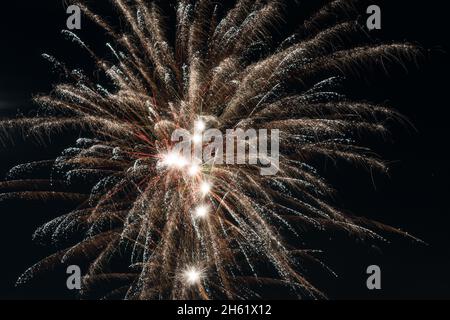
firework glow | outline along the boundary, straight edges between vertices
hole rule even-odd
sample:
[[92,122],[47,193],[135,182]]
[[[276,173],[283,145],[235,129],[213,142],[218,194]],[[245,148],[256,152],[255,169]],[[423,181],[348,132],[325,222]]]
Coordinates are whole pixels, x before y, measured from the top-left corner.
[[[341,160],[373,170],[386,171],[386,165],[357,140],[360,136],[388,134],[385,123],[393,119],[401,121],[402,117],[388,107],[349,98],[343,89],[347,77],[383,70],[389,65],[414,60],[421,52],[416,46],[402,43],[373,44],[366,28],[356,21],[358,1],[346,0],[323,1],[286,36],[279,29],[288,14],[283,0],[237,0],[230,6],[209,0],[173,0],[174,25],[156,1],[132,0],[110,0],[124,24],[121,29],[93,11],[84,1],[75,2],[88,18],[106,32],[111,59],[101,58],[73,32],[65,30],[64,35],[87,51],[106,80],[95,80],[80,69],[72,70],[52,56],[44,55],[66,79],[55,86],[51,94],[34,98],[40,109],[38,117],[0,121],[4,142],[15,131],[38,141],[68,131],[86,133],[55,159],[21,164],[10,170],[5,181],[0,183],[0,201],[11,198],[48,200],[57,199],[77,204],[76,209],[65,212],[36,230],[34,240],[44,243],[72,243],[28,269],[17,282],[22,284],[59,264],[70,264],[81,259],[87,263],[81,295],[88,294],[93,287],[106,281],[114,286],[102,298],[141,299],[238,299],[265,298],[260,288],[268,284],[299,298],[326,298],[302,272],[303,261],[314,259],[311,248],[302,246],[303,229],[311,229],[318,233],[338,229],[362,240],[383,239],[377,230],[389,227],[344,213],[330,203],[334,191],[316,167],[317,159]],[[209,145],[203,134],[208,129],[225,130],[238,128],[280,130],[280,155],[278,173],[272,176],[260,175],[260,165],[219,165],[188,159],[173,150],[172,133],[178,129],[190,131],[194,145]],[[51,168],[51,177],[33,180],[31,172],[43,167]]]

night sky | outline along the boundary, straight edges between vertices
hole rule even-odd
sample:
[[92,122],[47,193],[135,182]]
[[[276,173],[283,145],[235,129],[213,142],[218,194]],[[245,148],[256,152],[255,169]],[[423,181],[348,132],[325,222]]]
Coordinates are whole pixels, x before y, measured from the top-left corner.
[[[448,77],[450,70],[448,51],[448,17],[442,0],[425,1],[373,1],[380,4],[383,11],[383,30],[376,35],[383,41],[404,40],[418,44],[427,49],[427,56],[418,68],[411,66],[408,73],[400,72],[378,83],[364,84],[354,90],[370,100],[388,102],[408,118],[415,127],[395,128],[393,142],[373,142],[373,149],[392,164],[389,177],[358,171],[349,175],[346,170],[332,174],[328,177],[338,189],[340,195],[336,200],[339,206],[350,212],[377,220],[402,229],[425,241],[428,245],[420,245],[404,239],[395,239],[391,244],[378,248],[359,244],[335,243],[350,248],[342,254],[342,248],[330,253],[325,259],[341,277],[337,279],[319,279],[320,285],[326,288],[330,298],[450,298],[450,248],[450,213],[448,207],[449,192],[448,137],[449,118],[448,111]],[[43,53],[50,53],[73,66],[86,63],[87,58],[80,49],[63,39],[60,32],[65,26],[66,15],[63,0],[47,1],[3,1],[0,7],[0,118],[28,113],[33,109],[30,99],[33,95],[49,91],[59,77],[51,72],[51,66],[39,56]],[[1,224],[0,239],[0,298],[67,298],[72,296],[61,289],[66,283],[42,283],[36,288],[14,289],[14,282],[23,271],[49,252],[31,242],[32,231],[53,216],[44,206],[18,204],[0,205]],[[24,142],[19,141],[13,149],[0,149],[0,173],[1,177],[12,165],[31,159],[46,158],[46,154]],[[382,266],[382,291],[370,292],[365,287],[365,268],[372,263]],[[79,34],[95,47],[105,48],[101,33],[90,33],[87,27]],[[56,142],[50,152],[57,151],[61,142]]]

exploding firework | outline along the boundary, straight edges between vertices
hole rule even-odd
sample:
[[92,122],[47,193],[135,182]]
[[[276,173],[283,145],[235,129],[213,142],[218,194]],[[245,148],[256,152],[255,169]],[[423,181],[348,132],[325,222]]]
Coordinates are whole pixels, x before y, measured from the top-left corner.
[[[280,27],[288,14],[284,0],[238,0],[226,5],[209,0],[180,0],[173,3],[175,27],[171,27],[170,12],[164,12],[158,1],[132,0],[113,0],[112,3],[126,26],[118,30],[82,2],[76,3],[91,20],[106,31],[113,58],[109,61],[101,58],[77,36],[68,30],[62,32],[87,51],[108,80],[103,84],[94,81],[80,70],[71,70],[52,56],[43,56],[62,72],[66,82],[56,85],[51,95],[35,97],[40,109],[39,116],[1,122],[3,132],[18,130],[30,138],[50,136],[71,130],[87,134],[54,160],[27,163],[13,168],[0,189],[15,191],[0,194],[0,200],[13,197],[24,199],[64,199],[78,204],[76,208],[43,225],[34,234],[35,240],[66,244],[72,240],[72,244],[28,269],[18,282],[23,283],[57,264],[69,264],[82,258],[88,265],[83,281],[82,294],[88,294],[94,286],[106,282],[114,286],[103,298],[150,299],[241,299],[262,297],[259,288],[269,283],[299,297],[320,298],[325,296],[302,274],[302,261],[310,256],[309,249],[301,247],[303,229],[312,229],[318,232],[340,229],[364,239],[380,237],[363,219],[347,216],[331,205],[329,200],[333,190],[321,176],[315,165],[318,158],[341,159],[373,169],[385,170],[384,163],[359,144],[357,138],[364,134],[386,134],[386,121],[401,117],[386,107],[348,98],[342,90],[346,77],[383,68],[390,64],[413,59],[420,53],[416,47],[408,44],[372,44],[367,32],[355,19],[356,1],[346,0],[327,1],[319,7],[310,6],[311,16],[300,21],[297,29],[284,37]],[[275,176],[262,176],[257,165],[236,165],[192,162],[172,152],[171,135],[177,128],[199,133],[212,128],[220,130],[257,128],[280,130],[280,158],[278,172]],[[51,176],[46,180],[31,180],[30,173],[43,167],[51,167]],[[195,134],[194,143],[203,142]],[[84,192],[75,187],[82,183]]]

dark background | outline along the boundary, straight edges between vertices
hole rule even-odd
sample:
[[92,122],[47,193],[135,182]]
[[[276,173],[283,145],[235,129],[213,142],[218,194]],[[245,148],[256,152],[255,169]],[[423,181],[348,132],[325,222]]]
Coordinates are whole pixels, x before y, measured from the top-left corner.
[[[407,231],[425,241],[428,246],[404,239],[396,239],[389,244],[375,247],[353,241],[337,243],[323,259],[338,273],[339,278],[321,277],[315,281],[326,290],[330,298],[344,299],[375,298],[415,298],[450,298],[450,268],[449,231],[450,219],[447,201],[449,197],[448,136],[448,77],[450,73],[448,54],[448,25],[444,1],[432,0],[425,2],[401,0],[392,1],[373,1],[381,5],[383,16],[383,30],[377,36],[382,40],[404,40],[419,44],[427,50],[426,60],[419,69],[411,67],[409,71],[360,88],[362,95],[375,101],[388,102],[411,120],[414,126],[394,131],[394,141],[390,143],[374,143],[373,148],[392,164],[389,177],[361,172],[350,174],[344,170],[328,176],[339,189],[338,205],[350,212],[378,220]],[[29,112],[31,95],[51,90],[51,84],[59,79],[52,74],[49,65],[39,56],[46,51],[69,63],[86,59],[76,47],[63,40],[59,30],[65,28],[66,16],[63,1],[39,1],[3,2],[0,6],[0,118]],[[57,213],[52,206],[26,203],[0,204],[0,298],[69,298],[72,294],[64,291],[65,281],[43,281],[35,288],[13,288],[17,277],[28,267],[50,252],[32,243],[31,236],[36,228]],[[14,149],[0,149],[0,176],[15,164],[32,159],[44,159],[49,156],[38,147],[18,141]],[[365,284],[367,266],[373,264],[381,265],[383,290],[374,292],[368,291]],[[103,44],[102,35],[84,32],[84,39]],[[50,152],[56,152],[65,141],[55,141]],[[60,277],[64,280],[64,270],[60,270]]]

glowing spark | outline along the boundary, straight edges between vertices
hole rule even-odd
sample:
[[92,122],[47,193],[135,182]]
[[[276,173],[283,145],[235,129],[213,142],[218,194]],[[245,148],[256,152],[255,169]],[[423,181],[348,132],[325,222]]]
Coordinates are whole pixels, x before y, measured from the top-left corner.
[[208,182],[202,182],[200,186],[200,190],[203,196],[205,196],[211,191],[212,185]]
[[196,164],[194,164],[190,166],[188,170],[188,174],[191,176],[196,176],[200,171],[200,166]]
[[198,120],[197,122],[196,120],[194,127],[195,127],[195,131],[198,132],[202,132],[206,129],[206,125],[204,121],[202,120]]
[[195,144],[199,144],[203,142],[203,135],[201,134],[194,134],[192,138],[193,143]]
[[196,218],[200,218],[202,219],[207,217],[209,213],[209,208],[205,205],[201,205],[195,209],[195,216]]
[[183,277],[187,284],[192,286],[193,285],[199,284],[203,276],[202,271],[201,271],[196,268],[192,267],[193,268],[190,268],[184,272]]
[[181,169],[187,166],[188,164],[188,160],[179,154],[178,154],[174,152],[169,152],[168,154],[163,157],[163,161],[162,162],[166,167],[173,168]]

